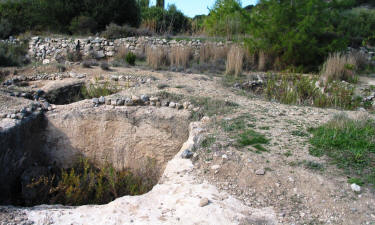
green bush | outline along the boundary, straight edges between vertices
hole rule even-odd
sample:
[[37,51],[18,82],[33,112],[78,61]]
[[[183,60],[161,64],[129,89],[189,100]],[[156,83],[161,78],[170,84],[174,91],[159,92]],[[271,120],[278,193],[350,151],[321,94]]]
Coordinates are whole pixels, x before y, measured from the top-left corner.
[[134,53],[129,51],[127,54],[125,59],[127,63],[131,65],[135,65],[136,55]]
[[13,66],[20,66],[27,63],[25,56],[27,53],[27,44],[11,44],[0,42],[0,67]]
[[310,153],[315,156],[319,156],[326,155],[332,159],[335,164],[344,169],[351,175],[358,176],[363,180],[369,183],[375,184],[375,127],[374,121],[369,119],[359,120],[352,120],[343,115],[337,115],[334,119],[323,125],[317,128],[309,129],[313,136],[309,139],[312,146]]
[[94,98],[98,98],[101,96],[107,96],[118,92],[119,91],[116,86],[112,85],[108,82],[106,82],[102,84],[92,83],[88,84],[87,86],[83,86],[81,89],[80,94],[81,94],[83,98],[88,99]]

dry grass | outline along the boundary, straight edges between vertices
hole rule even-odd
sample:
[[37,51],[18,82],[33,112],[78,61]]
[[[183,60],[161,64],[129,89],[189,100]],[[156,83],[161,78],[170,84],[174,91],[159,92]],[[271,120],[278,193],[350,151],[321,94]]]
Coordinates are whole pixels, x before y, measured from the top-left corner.
[[146,58],[147,64],[153,68],[154,70],[159,69],[163,66],[169,65],[168,64],[168,53],[166,49],[164,48],[159,48],[148,46],[146,48]]
[[366,68],[366,67],[369,63],[369,62],[365,54],[359,51],[354,51],[350,54],[352,54],[356,61],[356,62],[358,69],[362,70]]
[[226,58],[228,53],[228,47],[226,46],[217,46],[213,43],[205,43],[200,49],[200,63],[216,62],[221,61],[225,61]]
[[236,76],[240,75],[241,74],[243,70],[244,50],[241,46],[233,45],[229,51],[227,55],[226,70],[226,74],[233,74]]
[[352,54],[346,54],[338,53],[338,52],[329,55],[325,63],[324,63],[321,75],[324,82],[329,82],[335,80],[342,80],[350,82],[356,81],[356,77],[355,73],[357,68],[357,62],[356,57]]
[[128,48],[124,46],[120,46],[115,56],[116,59],[119,60],[123,60],[125,59],[127,54],[128,54],[129,50]]
[[180,46],[172,48],[169,56],[171,65],[174,66],[184,67],[186,69],[192,57],[192,49],[189,47],[181,47]]
[[265,52],[261,51],[260,50],[258,57],[258,70],[263,71],[267,70],[268,68],[269,62],[269,58],[267,54]]

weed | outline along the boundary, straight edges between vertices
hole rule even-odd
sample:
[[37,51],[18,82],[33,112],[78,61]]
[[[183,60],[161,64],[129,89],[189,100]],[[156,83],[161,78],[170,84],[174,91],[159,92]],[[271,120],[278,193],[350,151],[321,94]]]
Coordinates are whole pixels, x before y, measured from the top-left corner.
[[125,58],[125,61],[129,64],[134,66],[135,64],[136,59],[136,55],[132,52],[128,52]]
[[348,181],[349,184],[353,184],[354,183],[360,186],[363,186],[364,185],[364,181],[359,178],[349,178]]
[[295,131],[291,131],[291,135],[301,137],[305,137],[309,136],[309,134],[300,130],[293,130]]
[[158,84],[157,87],[159,89],[164,89],[169,87],[169,85],[167,84]]
[[270,151],[265,148],[260,144],[256,144],[252,146],[256,149],[258,150],[256,151],[262,152],[266,152]]
[[241,147],[252,145],[261,144],[268,144],[269,142],[270,141],[261,134],[251,129],[246,129],[238,135],[237,140],[237,144]]
[[292,153],[289,149],[288,151],[284,153],[284,156],[288,157],[292,156]]
[[107,96],[118,92],[118,89],[114,86],[109,84],[111,83],[107,82],[103,83],[105,84],[97,84],[91,83],[86,86],[84,86],[82,87],[80,92],[83,98],[88,99],[101,97],[99,96]]
[[361,177],[364,181],[375,184],[374,176],[375,178],[375,130],[374,121],[370,119],[356,120],[350,119],[344,115],[337,115],[334,119],[319,127],[310,129],[310,132],[314,135],[309,139],[312,146],[309,153],[315,156],[326,155],[332,159],[335,164],[340,168],[344,168],[348,174],[355,174]]
[[215,144],[216,138],[211,136],[209,137],[208,137],[202,141],[201,146],[204,148],[209,148],[214,142]]
[[175,88],[180,89],[182,89],[186,87],[185,85],[178,85],[176,86],[175,87]]
[[320,171],[324,170],[324,168],[322,164],[312,161],[305,161],[304,163],[306,168],[311,170]]

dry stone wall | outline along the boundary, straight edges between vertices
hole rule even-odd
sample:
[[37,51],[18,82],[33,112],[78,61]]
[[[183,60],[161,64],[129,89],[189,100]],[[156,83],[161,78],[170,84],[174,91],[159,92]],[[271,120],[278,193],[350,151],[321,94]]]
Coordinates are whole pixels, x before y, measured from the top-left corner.
[[[169,49],[177,46],[190,47],[194,50],[194,54],[198,55],[203,42],[194,39],[190,40],[170,40],[154,37],[131,37],[112,40],[108,40],[104,38],[97,37],[79,38],[75,39],[71,38],[52,38],[32,37],[29,43],[29,57],[42,61],[45,60],[46,63],[50,62],[57,61],[64,56],[70,51],[74,51],[79,50],[83,56],[93,56],[98,59],[104,58],[113,57],[122,46],[128,49],[134,53],[140,55],[144,54],[146,46],[156,47],[154,48],[163,47]],[[224,46],[224,42],[214,42],[218,46]]]

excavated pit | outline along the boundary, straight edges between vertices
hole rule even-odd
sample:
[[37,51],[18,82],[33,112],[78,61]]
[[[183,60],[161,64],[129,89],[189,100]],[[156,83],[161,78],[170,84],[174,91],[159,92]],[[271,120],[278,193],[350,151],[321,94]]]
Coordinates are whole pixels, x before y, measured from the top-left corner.
[[83,158],[87,159],[99,168],[110,164],[116,171],[128,170],[140,177],[151,177],[155,185],[163,172],[168,161],[174,157],[188,137],[188,124],[189,112],[165,107],[161,108],[153,107],[119,107],[115,108],[104,106],[93,109],[91,101],[85,101],[59,107],[54,111],[39,115],[24,121],[18,125],[9,129],[0,131],[0,143],[1,147],[0,156],[1,166],[0,179],[3,184],[0,188],[0,205],[25,205],[24,192],[25,187],[22,182],[26,177],[35,176],[46,171],[72,167],[74,163]]

